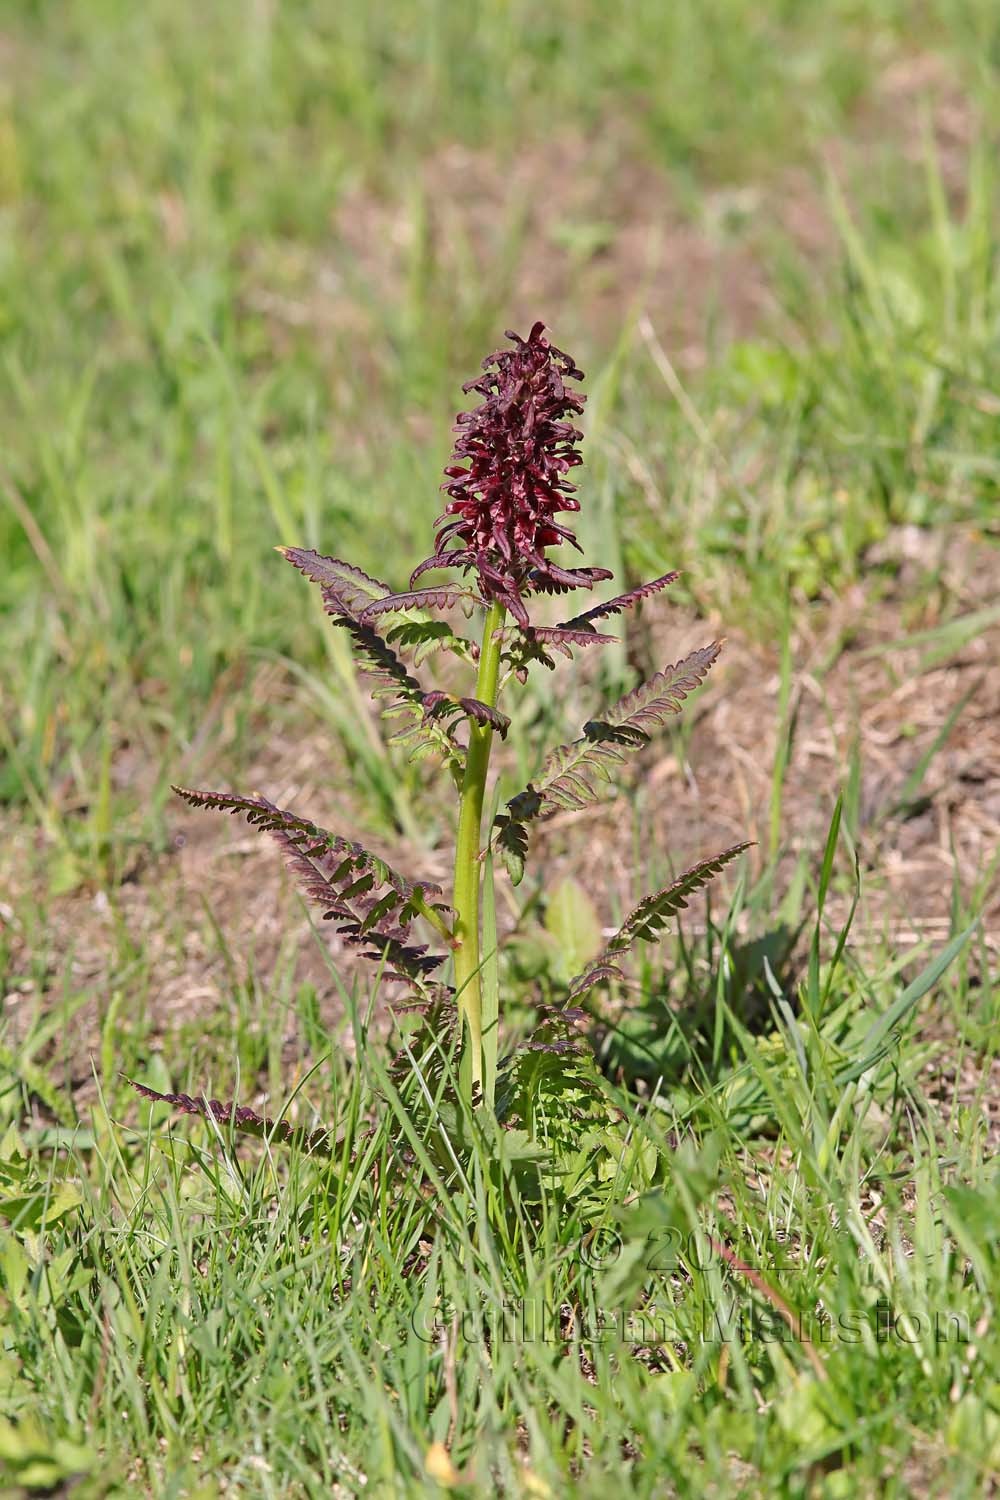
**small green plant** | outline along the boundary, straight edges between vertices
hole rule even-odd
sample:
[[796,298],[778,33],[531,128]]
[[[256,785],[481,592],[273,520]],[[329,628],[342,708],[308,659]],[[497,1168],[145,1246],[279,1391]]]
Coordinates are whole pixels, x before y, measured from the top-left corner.
[[[289,562],[320,587],[327,615],[350,636],[360,667],[373,681],[373,694],[399,722],[393,736],[416,756],[435,755],[453,776],[458,802],[453,887],[449,897],[433,882],[408,878],[360,845],[260,796],[175,788],[190,804],[241,814],[276,840],[304,891],[356,951],[379,966],[382,982],[402,989],[408,1001],[445,1015],[454,999],[462,1031],[462,1087],[467,1101],[496,1107],[499,988],[492,889],[494,856],[502,859],[514,884],[522,878],[532,826],[559,810],[580,808],[596,800],[617,766],[638,750],[703,680],[722,649],[717,641],[664,668],[585,724],[579,737],[548,752],[533,782],[508,800],[484,837],[484,810],[494,737],[506,737],[511,722],[500,706],[504,694],[523,684],[532,665],[553,669],[557,658],[614,641],[598,624],[667,588],[679,576],[673,571],[552,625],[533,621],[528,606],[540,596],[563,596],[610,580],[612,573],[602,566],[564,566],[549,551],[566,545],[581,550],[572,531],[559,517],[580,509],[568,473],[580,463],[578,417],[585,398],[569,388],[584,377],[571,358],[552,345],[537,322],[526,340],[508,332],[514,347],[488,356],[483,374],[463,388],[482,397],[481,405],[457,417],[457,439],[444,486],[450,501],[438,521],[435,551],[412,571],[409,590],[400,593],[343,561],[294,547],[279,548]],[[539,1058],[505,1094],[542,1089],[547,1070],[541,1059],[574,1047],[559,1023],[581,1018],[580,1003],[596,987],[624,977],[621,965],[636,941],[653,942],[689,898],[748,845],[740,844],[702,861],[637,905],[595,958],[565,985],[561,1004],[541,1012],[532,1046]],[[248,1108],[185,1095],[162,1095],[142,1087],[142,1093],[254,1132],[319,1148],[322,1138],[264,1120]],[[476,682],[472,694],[425,687],[414,673],[431,656],[451,655]],[[417,587],[427,573],[449,568],[460,580]],[[481,622],[477,640],[450,623],[460,615]],[[520,1096],[516,1115],[531,1118],[531,1100]],[[484,870],[489,939],[484,952]],[[453,967],[450,984],[439,976],[448,957]]]

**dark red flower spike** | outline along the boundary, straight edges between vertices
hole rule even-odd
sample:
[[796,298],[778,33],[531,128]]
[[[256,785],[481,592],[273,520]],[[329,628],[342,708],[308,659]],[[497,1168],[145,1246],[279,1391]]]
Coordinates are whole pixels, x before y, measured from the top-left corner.
[[545,549],[568,543],[580,550],[573,532],[555,517],[580,510],[574,487],[564,476],[583,461],[575,446],[583,436],[568,418],[581,414],[585,397],[568,390],[566,382],[584,379],[574,361],[544,338],[544,323],[536,322],[526,340],[508,330],[514,349],[497,351],[484,361],[484,374],[463,388],[483,395],[482,405],[458,416],[455,431],[459,434],[442,487],[452,499],[439,520],[435,553],[418,566],[412,579],[435,567],[453,566],[476,573],[482,600],[500,602],[522,627],[530,623],[524,599],[534,592],[552,593],[586,586],[607,575],[604,569],[567,570],[548,561]]

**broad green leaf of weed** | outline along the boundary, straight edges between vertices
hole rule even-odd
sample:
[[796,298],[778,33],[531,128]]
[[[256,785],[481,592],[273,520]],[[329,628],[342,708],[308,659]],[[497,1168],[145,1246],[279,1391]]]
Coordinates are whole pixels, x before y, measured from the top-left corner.
[[990,1191],[956,1183],[943,1189],[945,1217],[958,1242],[975,1266],[981,1266],[984,1261],[993,1261],[1000,1241],[1000,1191],[995,1183]]
[[563,982],[567,982],[586,967],[601,950],[602,934],[600,923],[592,901],[579,882],[568,876],[555,887],[549,899],[545,921],[546,930],[555,939],[558,949],[554,965],[556,977]]
[[0,1196],[0,1213],[12,1222],[16,1230],[21,1232],[34,1231],[57,1223],[80,1206],[83,1200],[79,1187],[68,1181],[53,1185],[43,1184],[31,1191]]
[[54,1438],[43,1426],[39,1418],[30,1412],[21,1414],[16,1422],[0,1420],[0,1465],[5,1473],[26,1489],[52,1491],[55,1487],[72,1480],[90,1471],[96,1463],[96,1457],[90,1449],[81,1444],[62,1438]]

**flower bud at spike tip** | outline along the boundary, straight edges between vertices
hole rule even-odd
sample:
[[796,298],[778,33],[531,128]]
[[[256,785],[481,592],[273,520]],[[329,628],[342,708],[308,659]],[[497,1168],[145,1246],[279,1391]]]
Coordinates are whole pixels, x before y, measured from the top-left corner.
[[580,550],[573,531],[554,518],[561,513],[580,510],[566,473],[582,462],[576,446],[583,436],[568,418],[582,412],[585,398],[567,389],[566,381],[584,379],[574,361],[544,338],[544,323],[536,322],[526,340],[508,330],[514,349],[496,351],[483,362],[484,374],[463,388],[483,395],[482,405],[458,416],[455,430],[458,434],[443,488],[452,499],[437,522],[436,552],[416,569],[413,578],[432,568],[454,566],[476,573],[482,599],[501,603],[521,626],[529,624],[525,595],[587,587],[608,575],[604,569],[563,569],[546,559],[546,549],[566,542]]

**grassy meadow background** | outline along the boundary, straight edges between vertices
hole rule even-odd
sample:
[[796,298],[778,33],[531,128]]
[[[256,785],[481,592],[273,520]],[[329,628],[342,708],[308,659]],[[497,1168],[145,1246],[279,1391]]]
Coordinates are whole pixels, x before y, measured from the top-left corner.
[[[1000,1481],[998,867],[1000,838],[1000,12],[992,0],[637,0],[625,6],[391,0],[357,7],[310,0],[7,0],[0,31],[0,1496],[639,1495],[985,1495]],[[637,994],[594,1017],[604,1079],[630,1119],[629,1152],[602,1198],[503,1217],[501,1187],[474,1151],[442,1179],[385,1067],[385,1006],[311,922],[270,851],[248,831],[177,805],[170,782],[259,790],[440,879],[447,878],[453,806],[439,779],[388,750],[345,646],[274,546],[296,542],[347,558],[399,587],[428,551],[460,388],[507,329],[539,318],[588,373],[580,539],[626,585],[679,566],[682,583],[631,623],[612,654],[527,688],[499,764],[509,795],[602,698],[720,633],[727,653],[677,729],[646,754],[619,811],[554,820],[522,887],[500,890],[511,1035],[577,966],[568,951],[685,863],[745,837],[757,842],[745,865],[636,968]],[[335,1127],[333,1164],[241,1145],[137,1101],[121,1076],[212,1094]],[[585,1312],[666,1308],[675,1337],[497,1337],[496,1324],[518,1297]],[[803,1315],[819,1309],[858,1336],[708,1338],[722,1308],[774,1309],[706,1246],[721,1239]],[[389,1169],[403,1141],[416,1162],[408,1191]]]

